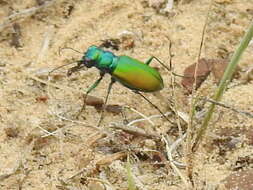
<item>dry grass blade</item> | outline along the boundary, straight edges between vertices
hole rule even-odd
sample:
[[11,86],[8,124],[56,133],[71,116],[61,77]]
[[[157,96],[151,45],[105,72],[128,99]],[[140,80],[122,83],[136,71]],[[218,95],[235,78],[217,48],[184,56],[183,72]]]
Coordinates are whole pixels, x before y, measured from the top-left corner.
[[207,101],[217,105],[231,110],[235,112],[246,116],[249,117],[253,118],[253,114],[249,112],[247,112],[240,110],[234,108],[223,103],[215,101],[211,99],[204,99]]
[[169,147],[169,143],[167,139],[163,136],[162,138],[166,145],[166,149],[168,156],[169,160],[170,158],[170,163],[175,172],[178,174],[184,183],[186,187],[189,187],[187,188],[191,187],[191,186],[190,182],[189,184],[186,178],[180,171],[175,164],[175,162],[172,157],[171,153],[173,150],[178,144],[178,143],[184,139],[186,135],[184,135],[183,138],[178,139],[174,144],[173,147]]

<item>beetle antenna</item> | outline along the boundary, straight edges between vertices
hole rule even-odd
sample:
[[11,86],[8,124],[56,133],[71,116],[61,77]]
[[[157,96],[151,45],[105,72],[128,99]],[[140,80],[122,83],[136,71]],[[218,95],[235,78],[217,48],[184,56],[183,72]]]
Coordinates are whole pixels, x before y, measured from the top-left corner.
[[68,49],[80,54],[84,54],[83,53],[73,48],[69,47],[62,47],[64,48],[59,48],[58,54],[61,55],[62,50],[64,50]]
[[59,66],[55,68],[48,73],[48,77],[49,76],[54,72],[59,69],[72,64],[77,63],[79,62],[77,61],[70,63]]

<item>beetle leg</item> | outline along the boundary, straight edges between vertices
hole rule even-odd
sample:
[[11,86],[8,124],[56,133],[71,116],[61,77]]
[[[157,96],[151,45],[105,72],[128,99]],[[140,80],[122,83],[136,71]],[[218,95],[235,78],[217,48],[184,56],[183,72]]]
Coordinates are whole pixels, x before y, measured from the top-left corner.
[[149,65],[154,58],[154,56],[152,56],[144,63],[148,65]]
[[168,67],[161,61],[156,57],[154,56],[152,56],[144,63],[148,65],[152,62],[153,58],[154,59],[158,61],[162,66],[170,72],[172,70]]
[[132,91],[137,94],[138,94],[143,98],[157,110],[158,110],[163,117],[172,124],[175,124],[173,122],[169,120],[159,108],[154,104],[146,97],[141,93],[138,91]]
[[103,109],[102,107],[100,118],[98,122],[97,126],[98,128],[101,123],[103,119],[104,115],[104,110],[105,110],[109,95],[111,91],[112,87],[112,85],[117,81],[115,79],[111,78],[111,81],[108,87],[107,93],[105,101],[103,105]]
[[93,84],[94,85],[92,85],[87,89],[86,94],[83,95],[83,104],[81,109],[77,115],[76,117],[77,119],[84,110],[85,110],[86,104],[86,100],[88,95],[92,90],[96,88],[103,78],[105,74],[106,73],[100,72],[100,78],[96,80]]

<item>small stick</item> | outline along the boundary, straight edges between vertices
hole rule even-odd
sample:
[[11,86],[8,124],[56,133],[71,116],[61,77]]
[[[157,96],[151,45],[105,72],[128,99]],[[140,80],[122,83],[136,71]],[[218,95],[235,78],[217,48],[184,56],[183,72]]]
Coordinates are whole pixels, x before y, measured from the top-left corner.
[[[158,115],[153,115],[146,118],[137,119],[132,121],[127,124],[127,126],[130,126],[134,124],[135,123],[143,121],[150,119],[163,117],[164,116],[160,114]],[[172,112],[167,112],[163,114],[166,116],[168,116],[172,114]]]
[[219,102],[216,101],[211,99],[205,98],[203,99],[205,100],[212,103],[217,105],[231,110],[237,113],[248,116],[249,117],[253,118],[253,114],[249,112],[244,111],[236,109],[223,103]]
[[142,113],[136,110],[135,109],[128,106],[125,107],[127,108],[134,112],[138,114],[144,118],[153,126],[154,126],[154,123],[148,118],[150,117],[148,117]]
[[56,0],[52,0],[47,2],[42,5],[26,9],[23,10],[17,13],[15,13],[11,15],[4,19],[3,18],[3,22],[0,25],[0,32],[6,28],[6,27],[10,26],[15,22],[18,20],[26,18],[33,15],[39,11],[40,10],[44,8],[48,7],[52,5],[56,2]]
[[138,128],[131,126],[132,127],[128,126],[122,124],[112,123],[111,124],[109,127],[111,128],[120,129],[124,131],[134,135],[143,136],[151,138],[159,138],[159,136],[155,134],[145,132],[145,131],[139,128]]
[[52,41],[54,29],[53,26],[49,26],[45,34],[43,44],[42,42],[42,46],[40,50],[37,58],[37,62],[40,62],[43,58],[48,50],[50,43],[51,39]]
[[[179,144],[179,142],[183,140],[183,138],[187,135],[182,135],[184,136],[178,139],[178,140],[174,142],[172,146],[170,148],[169,145],[168,141],[163,135],[162,138],[164,141],[166,145],[166,148],[169,160],[170,160],[171,165],[174,170],[180,177],[186,186],[187,187],[191,187],[190,182],[189,184],[186,178],[180,171],[177,167],[175,162],[172,157],[171,153],[174,148]],[[179,165],[182,166],[182,164]]]
[[[185,133],[183,136],[179,138],[169,147],[166,148],[168,148],[167,151],[168,157],[171,163],[172,161],[177,167],[181,169],[185,169],[186,167],[186,165],[178,162],[173,159],[172,154],[172,153],[177,147],[181,142],[182,141],[185,139],[186,135]],[[163,140],[165,140],[165,137],[163,137]],[[167,141],[165,141],[166,143],[166,147],[167,145]]]

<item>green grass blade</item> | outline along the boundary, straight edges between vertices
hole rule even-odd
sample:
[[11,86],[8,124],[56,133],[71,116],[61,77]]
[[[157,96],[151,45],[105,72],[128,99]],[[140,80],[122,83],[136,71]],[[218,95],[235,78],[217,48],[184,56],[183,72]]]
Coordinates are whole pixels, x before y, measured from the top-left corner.
[[128,155],[126,167],[127,173],[128,188],[128,190],[136,190],[136,188],[132,173],[131,168],[131,166],[129,157]]
[[[214,95],[213,100],[215,101],[219,101],[221,98],[223,94],[223,93],[231,79],[231,77],[232,77],[236,67],[243,53],[244,52],[253,36],[253,23],[252,21],[251,25],[241,41],[237,49],[233,55],[230,62],[227,67],[225,71],[218,87]],[[207,113],[205,117],[199,132],[198,133],[196,140],[193,146],[193,150],[196,151],[197,147],[201,140],[207,128],[209,122],[213,113],[215,106],[216,105],[212,103],[209,108]]]

